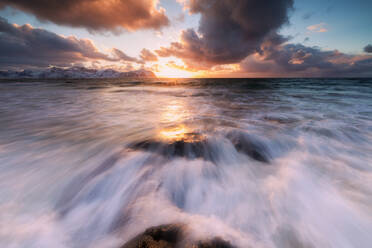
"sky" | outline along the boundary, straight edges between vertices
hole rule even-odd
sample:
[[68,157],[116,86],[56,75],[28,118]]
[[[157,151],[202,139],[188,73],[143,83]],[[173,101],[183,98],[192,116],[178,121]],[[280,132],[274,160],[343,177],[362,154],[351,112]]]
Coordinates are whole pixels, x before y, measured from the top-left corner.
[[152,70],[158,77],[349,77],[372,77],[372,17],[370,13],[372,6],[372,1],[368,0],[264,0],[90,0],[0,0],[0,70],[20,70],[34,68],[84,66],[89,68],[104,69],[108,68],[124,71],[143,69]]

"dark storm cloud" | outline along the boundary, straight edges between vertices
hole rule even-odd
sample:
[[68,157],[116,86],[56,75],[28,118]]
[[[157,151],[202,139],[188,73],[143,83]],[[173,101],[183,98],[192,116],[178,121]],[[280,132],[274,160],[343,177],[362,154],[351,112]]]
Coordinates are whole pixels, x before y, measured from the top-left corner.
[[102,0],[0,0],[0,7],[10,6],[33,14],[39,19],[53,22],[57,24],[67,25],[77,27],[84,27],[90,30],[106,30],[117,31],[123,28],[127,30],[148,29],[158,29],[169,24],[168,18],[166,17],[164,9],[157,8],[158,0],[116,0],[112,1]]
[[144,48],[141,52],[140,57],[143,61],[152,62],[158,61],[158,57],[152,52],[149,50]]
[[288,22],[288,11],[293,7],[293,0],[268,0],[264,1],[256,0],[192,0],[186,1],[185,5],[189,10],[192,13],[201,15],[199,26],[198,33],[193,29],[189,29],[182,32],[181,41],[172,43],[169,47],[163,47],[156,51],[160,57],[175,56],[181,58],[189,65],[209,67],[218,64],[226,64],[239,62],[257,49],[268,34],[275,32],[284,24]]
[[372,45],[370,44],[369,44],[365,47],[364,48],[364,52],[368,53],[372,53]]
[[294,76],[317,77],[332,77],[355,76],[372,76],[372,56],[350,55],[342,53],[336,50],[330,51],[324,51],[317,47],[308,47],[301,44],[273,44],[270,40],[263,43],[258,53],[245,59],[241,64],[242,71],[267,74],[275,76]]
[[67,37],[61,36],[43,29],[34,28],[28,24],[20,26],[8,23],[7,20],[0,17],[0,68],[46,67],[51,65],[56,66],[69,66],[75,63],[98,60],[107,61],[125,61],[138,62],[139,60],[125,55],[123,52],[117,49],[113,49],[113,53],[114,57],[100,52],[95,46],[93,42],[87,39],[79,39],[73,36]]

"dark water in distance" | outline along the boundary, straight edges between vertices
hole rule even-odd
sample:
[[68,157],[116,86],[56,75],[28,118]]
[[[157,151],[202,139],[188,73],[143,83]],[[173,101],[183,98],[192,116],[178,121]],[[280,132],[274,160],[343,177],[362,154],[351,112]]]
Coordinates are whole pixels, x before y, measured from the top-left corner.
[[338,247],[372,248],[372,79],[157,79],[144,81],[118,80],[102,80],[0,81],[0,247],[21,247],[34,248],[55,247],[118,247],[148,227],[171,223],[186,224],[190,240],[202,240],[218,236],[239,247]]

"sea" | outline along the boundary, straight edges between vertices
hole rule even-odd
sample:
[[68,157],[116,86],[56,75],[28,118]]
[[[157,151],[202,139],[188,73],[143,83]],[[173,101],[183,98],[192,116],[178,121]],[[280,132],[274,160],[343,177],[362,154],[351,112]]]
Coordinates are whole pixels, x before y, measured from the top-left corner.
[[272,248],[372,248],[372,79],[292,79],[158,79],[4,80],[0,80],[0,247],[7,248],[102,248],[119,247],[148,228],[164,224],[181,223],[187,231],[187,240],[205,240],[218,237],[237,247]]

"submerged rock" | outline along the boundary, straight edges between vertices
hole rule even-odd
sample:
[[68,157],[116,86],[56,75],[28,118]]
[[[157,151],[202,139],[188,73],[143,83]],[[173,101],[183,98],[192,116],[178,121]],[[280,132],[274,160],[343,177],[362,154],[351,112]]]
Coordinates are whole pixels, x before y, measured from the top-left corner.
[[129,148],[135,150],[141,150],[156,153],[170,159],[177,157],[180,157],[188,159],[196,159],[201,158],[205,160],[214,162],[216,160],[216,156],[213,156],[213,150],[210,146],[206,140],[189,141],[187,140],[178,140],[170,142],[161,141],[153,140],[145,140],[139,142],[133,143],[129,145]]
[[[201,159],[215,163],[219,160],[219,153],[217,150],[215,145],[206,138],[200,138],[201,136],[198,138],[191,139],[189,138],[173,140],[161,140],[152,139],[135,142],[129,145],[128,148],[135,150],[140,150],[155,153],[169,159],[180,157],[188,159]],[[242,153],[257,161],[265,163],[269,163],[271,158],[268,147],[261,141],[243,132],[234,131],[227,134],[226,137],[233,145],[237,152]]]
[[134,238],[126,243],[120,248],[235,248],[229,242],[225,241],[218,237],[207,241],[192,242],[185,240],[185,236],[183,230],[183,225],[177,224],[171,224],[167,225],[163,225],[155,227],[148,228],[144,233],[138,235]]
[[233,131],[228,134],[227,137],[232,143],[237,151],[245,154],[251,158],[257,161],[259,161],[265,163],[269,163],[271,157],[269,152],[268,149],[265,144],[247,134],[243,133],[244,132]]

